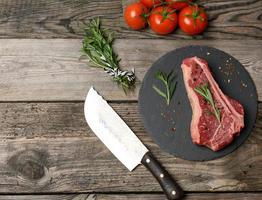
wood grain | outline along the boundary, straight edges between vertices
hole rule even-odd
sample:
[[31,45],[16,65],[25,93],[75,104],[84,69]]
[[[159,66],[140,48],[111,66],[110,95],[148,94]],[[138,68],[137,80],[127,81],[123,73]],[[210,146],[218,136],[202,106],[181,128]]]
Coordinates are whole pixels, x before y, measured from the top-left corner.
[[[44,138],[42,139],[55,138],[80,137],[97,138],[88,127],[85,120],[84,113],[84,102],[61,102],[39,103],[35,103],[0,103],[0,114],[1,118],[0,123],[0,139],[3,143],[7,139],[25,139]],[[109,103],[129,126],[130,126],[137,136],[144,138],[142,140],[151,141],[145,132],[139,113],[137,103]],[[252,137],[248,137],[247,143],[258,143],[258,141],[262,141],[262,103],[259,102],[257,118],[253,131]]]
[[103,19],[103,25],[118,33],[121,29],[119,26],[119,21],[122,15],[122,8],[120,0],[101,0],[97,1],[87,0],[27,0],[0,0],[0,38],[81,38],[84,30],[91,18],[100,17]]
[[[131,173],[121,164],[95,136],[85,123],[83,113],[83,103],[0,103],[0,110],[1,117],[0,124],[0,130],[1,136],[0,141],[0,193],[18,193],[87,192],[161,192],[159,185],[152,176],[144,167],[140,166]],[[253,132],[246,142],[234,152],[220,159],[206,162],[192,162],[173,157],[166,153],[161,151],[145,132],[138,115],[136,103],[111,103],[113,107],[127,123],[138,136],[177,180],[186,191],[208,191],[212,192],[221,191],[261,191],[262,185],[261,179],[262,175],[262,151],[261,142],[262,125],[261,121],[262,115],[262,105],[259,103],[259,112],[257,121]]]
[[138,79],[136,89],[126,95],[123,90],[116,85],[101,69],[88,67],[88,63],[86,59],[81,59],[81,55],[80,51],[81,45],[81,40],[73,39],[49,39],[45,40],[29,39],[2,39],[0,43],[0,101],[60,101],[83,100],[90,86],[94,86],[107,100],[137,100],[138,92],[145,73],[150,66],[161,56],[169,51],[179,47],[195,44],[206,45],[218,48],[231,54],[238,59],[246,68],[249,72],[257,86],[259,96],[259,100],[262,100],[262,88],[258,86],[262,85],[262,53],[261,48],[262,44],[262,40],[234,40],[230,41],[224,40],[175,40],[171,41],[165,40],[150,40],[122,39],[116,40],[114,48],[122,59],[121,64],[123,68],[128,69],[134,68]]
[[[0,0],[0,38],[82,38],[83,30],[86,26],[91,18],[100,16],[103,20],[104,26],[113,30],[118,38],[143,38],[188,39],[192,37],[186,35],[179,30],[167,37],[162,37],[153,33],[148,29],[141,31],[132,31],[125,25],[122,10],[126,4],[127,0],[101,0],[97,1],[87,0],[76,0],[72,1],[64,0]],[[210,22],[209,27],[204,34],[194,38],[203,39],[262,39],[261,11],[262,4],[261,0],[211,0],[207,1],[202,0],[201,3],[207,7]]]
[[[164,195],[158,194],[96,194],[72,194],[68,195],[18,195],[20,196],[15,195],[13,196],[9,195],[1,196],[0,194],[0,200],[55,200],[113,200],[164,200],[166,199]],[[198,194],[187,194],[184,200],[240,200],[238,199],[245,200],[250,200],[248,199],[256,200],[260,200],[262,194],[260,193],[210,193],[200,193]]]

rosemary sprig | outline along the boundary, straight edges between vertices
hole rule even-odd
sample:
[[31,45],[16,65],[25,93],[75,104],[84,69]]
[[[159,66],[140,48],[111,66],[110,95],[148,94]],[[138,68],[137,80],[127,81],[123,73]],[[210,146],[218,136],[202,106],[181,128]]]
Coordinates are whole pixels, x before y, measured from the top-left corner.
[[120,70],[119,65],[120,60],[117,54],[114,53],[112,45],[114,40],[113,37],[113,33],[105,29],[101,28],[99,17],[91,20],[88,26],[85,30],[82,49],[81,50],[89,59],[91,66],[103,68],[105,72],[112,76],[114,81],[121,85],[125,91],[134,85],[136,77],[135,76],[134,70],[130,71]]
[[172,98],[174,94],[176,88],[177,82],[174,83],[175,76],[174,71],[172,71],[168,74],[165,73],[160,71],[157,71],[155,75],[156,79],[160,80],[164,85],[165,86],[165,90],[164,92],[154,85],[153,84],[153,89],[161,96],[166,99],[166,104],[169,105]]
[[220,111],[215,104],[215,103],[210,90],[209,88],[209,84],[207,82],[206,84],[200,85],[194,88],[195,91],[205,98],[206,101],[211,105],[214,112],[214,114],[218,121],[220,122],[221,118],[221,114]]

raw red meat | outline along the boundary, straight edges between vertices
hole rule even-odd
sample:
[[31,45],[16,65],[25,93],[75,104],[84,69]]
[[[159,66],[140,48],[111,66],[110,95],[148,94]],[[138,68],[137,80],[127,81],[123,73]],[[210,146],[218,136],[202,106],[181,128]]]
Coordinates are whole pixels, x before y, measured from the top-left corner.
[[[240,130],[244,127],[244,110],[242,105],[237,101],[227,96],[223,93],[214,79],[211,74],[210,70],[206,61],[197,57],[191,57],[183,60],[181,67],[183,72],[184,81],[185,85],[192,109],[191,134],[192,139],[195,144],[202,145],[206,146],[214,151],[217,151],[223,148],[232,142],[235,136],[237,136],[240,134]],[[195,91],[195,87],[200,86],[206,84],[208,84],[210,90],[214,101],[216,106],[220,112],[220,122],[214,114],[214,110],[210,104],[206,101],[204,97]]]

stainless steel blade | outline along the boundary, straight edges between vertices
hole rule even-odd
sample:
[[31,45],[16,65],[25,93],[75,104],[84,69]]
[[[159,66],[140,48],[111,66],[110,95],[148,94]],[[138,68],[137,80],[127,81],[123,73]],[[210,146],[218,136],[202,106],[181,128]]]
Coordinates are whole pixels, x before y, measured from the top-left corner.
[[148,150],[137,137],[133,132],[119,116],[105,100],[91,87],[86,97],[84,111],[86,120],[89,126],[97,136],[117,158],[131,171],[139,164],[140,164],[143,157]]

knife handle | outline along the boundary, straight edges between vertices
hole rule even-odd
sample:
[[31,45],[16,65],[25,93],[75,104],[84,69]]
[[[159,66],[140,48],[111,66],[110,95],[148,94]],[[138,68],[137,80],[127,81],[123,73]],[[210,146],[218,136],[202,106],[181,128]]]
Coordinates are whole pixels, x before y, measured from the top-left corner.
[[157,180],[162,188],[164,192],[169,200],[177,200],[182,199],[183,195],[183,191],[182,189],[171,176],[165,169],[165,168],[161,166],[161,165],[153,156],[150,152],[147,152],[142,159],[141,163],[150,171]]

